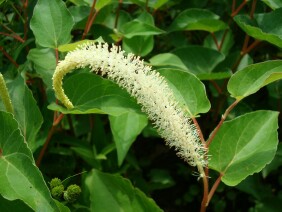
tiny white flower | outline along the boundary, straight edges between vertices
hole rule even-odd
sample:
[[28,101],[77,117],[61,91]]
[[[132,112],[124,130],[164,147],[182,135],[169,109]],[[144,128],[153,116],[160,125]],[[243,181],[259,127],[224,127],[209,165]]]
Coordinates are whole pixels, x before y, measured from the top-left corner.
[[68,53],[64,60],[60,61],[53,76],[53,87],[57,97],[66,107],[70,109],[74,107],[71,102],[65,94],[62,85],[62,80],[65,75],[75,69],[80,68],[89,67],[92,71],[100,74],[114,81],[121,87],[127,90],[132,96],[136,98],[138,103],[142,105],[142,109],[153,122],[157,128],[159,133],[166,141],[167,145],[176,149],[178,155],[191,165],[196,166],[200,169],[206,165],[205,150],[203,146],[199,140],[197,131],[189,118],[179,105],[165,80],[158,72],[152,71],[150,67],[146,65],[137,57],[132,54],[125,56],[125,52],[114,46],[109,49],[108,44],[97,43],[99,44],[90,43]]

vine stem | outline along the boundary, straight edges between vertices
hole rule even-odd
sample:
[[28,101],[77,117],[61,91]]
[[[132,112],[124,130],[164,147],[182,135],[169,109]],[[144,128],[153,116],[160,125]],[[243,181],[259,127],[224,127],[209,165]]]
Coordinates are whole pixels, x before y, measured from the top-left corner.
[[[37,159],[36,162],[37,167],[39,167],[44,156],[48,146],[55,131],[57,126],[63,118],[64,116],[64,114],[60,114],[59,117],[56,111],[55,113],[54,111],[53,122],[52,126],[48,133],[47,137]],[[57,48],[55,48],[56,64],[58,64],[59,57],[59,53]]]
[[15,60],[6,52],[2,46],[0,46],[0,51],[8,58],[11,63],[13,63],[13,64],[17,69],[19,66]]
[[28,15],[27,11],[28,5],[28,0],[23,0],[22,3],[23,1],[23,5],[24,21],[24,40],[28,39],[27,38],[28,30]]
[[206,144],[208,148],[210,144],[214,138],[220,128],[227,117],[228,115],[235,106],[239,103],[240,99],[236,99],[226,110],[224,114],[223,114],[221,119],[220,121],[213,132],[212,133],[208,140]]
[[23,43],[26,41],[23,39],[19,36],[15,34],[16,35],[12,34],[9,34],[4,32],[0,32],[0,34],[11,37],[17,40],[22,43]]
[[231,16],[232,17],[236,16],[245,5],[246,5],[247,1],[248,0],[244,0],[237,8],[234,12],[233,10]]
[[82,37],[82,40],[84,40],[90,29],[92,24],[96,17],[98,12],[97,9],[95,12],[95,7],[97,0],[94,0],[89,14],[85,27]]
[[200,168],[202,168],[202,172],[201,174],[201,170],[199,170],[200,174],[204,176],[202,176],[203,182],[203,189],[204,187],[203,199],[202,199],[200,212],[205,212],[208,205],[208,200],[209,202],[208,195],[209,186],[208,183],[208,176],[206,175],[204,169],[203,171],[203,167]]
[[39,155],[36,161],[37,168],[38,167],[39,167],[43,158],[43,156],[44,156],[48,146],[54,133],[57,126],[63,118],[64,116],[64,114],[60,114],[57,118],[57,113],[54,113],[54,119],[51,129],[49,131],[43,147],[41,150]]
[[116,12],[116,14],[114,26],[115,30],[117,28],[119,16],[121,7],[123,0],[119,0],[119,2]]
[[221,172],[219,176],[217,179],[211,189],[208,195],[208,199],[206,205],[207,203],[207,207],[209,203],[214,194],[220,183],[223,175]]

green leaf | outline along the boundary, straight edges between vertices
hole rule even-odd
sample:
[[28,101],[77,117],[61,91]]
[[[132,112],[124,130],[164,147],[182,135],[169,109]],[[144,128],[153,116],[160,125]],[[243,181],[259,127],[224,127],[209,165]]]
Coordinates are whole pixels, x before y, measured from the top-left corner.
[[0,179],[1,183],[0,190],[0,194],[5,198],[9,200],[14,200],[19,199],[23,201],[35,211],[59,211],[53,199],[52,199],[49,191],[41,173],[35,165],[31,152],[24,140],[24,137],[22,136],[17,122],[12,115],[5,112],[0,112],[0,123],[5,123],[0,129]]
[[202,9],[187,9],[180,13],[174,20],[169,29],[170,32],[174,31],[189,30],[201,30],[210,32],[214,32],[228,28],[227,23],[226,25],[223,21],[219,20],[219,18],[220,17],[208,10]]
[[[32,150],[35,150],[36,144],[36,137],[38,133],[43,122],[43,118],[35,100],[31,92],[27,86],[26,86],[24,81],[22,77],[18,76],[16,79],[6,84],[7,85],[14,109],[15,118],[18,122],[23,136],[28,143]],[[1,106],[0,104],[0,108],[4,108]]]
[[282,1],[280,0],[261,0],[266,4],[270,7],[270,8],[274,10],[282,7]]
[[80,73],[70,77],[65,81],[64,85],[64,89],[66,94],[70,99],[74,105],[74,109],[70,110],[55,104],[48,105],[48,109],[55,110],[68,114],[85,114],[92,113],[107,114],[115,116],[129,111],[133,111],[140,112],[140,106],[136,102],[127,92],[111,81],[100,77],[94,74],[88,73]]
[[205,113],[209,111],[210,107],[210,103],[207,97],[205,87],[203,83],[196,77],[193,74],[175,69],[161,69],[157,71],[163,76],[164,76],[179,103],[182,105],[184,109],[188,107],[189,115],[193,117],[200,113]]
[[277,148],[278,140],[278,135],[277,131],[278,127],[278,112],[268,111],[256,111],[236,118],[230,121],[225,121],[219,130],[210,146],[209,151],[210,158],[209,167],[219,172],[223,175],[222,180],[226,185],[235,186],[248,176],[261,171],[268,163],[270,163],[274,156]]
[[[104,7],[114,2],[112,1],[114,0],[97,0],[95,5],[95,9],[99,11],[100,10]],[[91,4],[92,6],[92,0],[88,2],[91,2],[90,6]]]
[[168,0],[157,0],[153,1],[149,1],[148,6],[154,8],[156,10],[168,2],[170,1]]
[[282,61],[276,60],[278,61],[268,61],[260,63],[250,65],[243,69],[235,73],[230,79],[228,83],[227,88],[229,92],[233,97],[237,99],[241,99],[246,97],[256,92],[262,87],[270,83],[280,79],[282,78]]
[[130,0],[130,2],[132,2],[136,4],[142,6],[140,7],[145,7],[147,2],[148,6],[148,7],[153,8],[156,10],[168,2],[170,1],[168,0],[155,0],[151,1],[141,0]]
[[188,71],[187,67],[185,65],[179,57],[171,53],[164,53],[153,56],[149,61],[150,61],[150,65],[154,66],[158,66],[162,67],[167,66],[176,68],[180,68],[180,69]]
[[146,115],[140,114],[133,112],[129,112],[123,114],[119,116],[109,116],[110,123],[111,129],[113,135],[117,150],[118,161],[118,165],[121,166],[131,145],[135,141],[137,137],[148,123],[148,120]]
[[62,52],[67,52],[75,50],[75,49],[84,44],[92,43],[97,42],[105,42],[102,37],[97,38],[99,39],[93,40],[86,40],[88,39],[83,40],[68,44],[60,45],[58,48],[59,51]]
[[122,47],[126,52],[135,54],[136,55],[141,56],[145,56],[150,53],[153,49],[154,45],[154,41],[153,36],[135,36],[131,38],[130,39],[126,38],[123,39]]
[[92,170],[92,172],[87,176],[86,180],[86,184],[89,190],[90,194],[90,199],[91,203],[90,208],[91,211],[103,211],[116,212],[125,211],[144,212],[142,211],[151,212],[155,212],[162,211],[151,198],[146,197],[145,194],[138,189],[133,187],[129,180],[123,178],[117,175],[109,174],[100,172],[96,170]]
[[52,89],[52,78],[54,71],[56,67],[56,61],[55,52],[53,49],[47,48],[34,48],[29,51],[27,58],[34,64],[34,68],[38,74],[42,77],[42,79],[49,89]]
[[19,212],[33,212],[33,210],[25,204],[24,203],[23,201],[19,200],[10,201],[4,198],[0,195],[0,211],[4,211]]
[[254,19],[250,19],[249,15],[238,15],[234,17],[235,22],[239,25],[239,27],[243,30],[249,35],[259,40],[263,40],[273,44],[281,48],[282,46],[282,27],[280,19],[282,15],[282,8],[278,9],[276,9],[276,10],[269,13],[265,13],[259,14],[254,15]]
[[122,34],[127,38],[131,38],[134,36],[140,36],[157,35],[166,32],[152,25],[142,22],[138,20],[134,20],[125,24],[124,24],[121,30]]
[[[214,33],[214,35],[216,38],[218,42],[218,45],[221,45],[221,47],[219,51],[225,55],[228,55],[229,51],[234,44],[234,40],[233,35],[231,30],[227,31],[227,33],[224,29],[224,31],[219,31]],[[210,34],[205,38],[204,43],[204,47],[210,48],[216,50],[218,50],[218,47],[215,42],[211,34]]]
[[71,39],[71,35],[70,33],[74,24],[73,19],[64,2],[60,0],[44,1],[46,0],[38,0],[38,1],[34,9],[33,15],[31,19],[30,26],[35,36],[36,41],[39,45],[43,47],[56,48],[60,45],[68,43]]
[[215,77],[212,75],[224,74],[229,76],[229,72],[222,72],[224,73],[218,72],[219,73],[213,72],[214,69],[220,62],[224,60],[224,55],[215,50],[209,48],[198,46],[186,46],[188,47],[179,48],[173,51],[172,53],[178,56],[186,66],[190,72],[194,74],[200,79],[209,79]]
[[279,143],[278,146],[276,154],[274,158],[271,162],[270,164],[269,164],[263,169],[262,174],[265,179],[272,171],[279,169],[278,168],[282,166],[282,143]]

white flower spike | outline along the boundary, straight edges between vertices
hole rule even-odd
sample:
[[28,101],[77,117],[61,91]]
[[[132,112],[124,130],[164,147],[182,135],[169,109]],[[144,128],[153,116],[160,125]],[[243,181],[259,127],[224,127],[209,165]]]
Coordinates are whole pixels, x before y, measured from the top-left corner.
[[153,70],[137,57],[132,54],[124,56],[125,52],[114,46],[109,49],[108,44],[97,43],[99,44],[90,43],[82,46],[75,50],[68,53],[64,60],[60,61],[53,76],[53,85],[57,98],[69,109],[73,108],[73,105],[64,92],[62,85],[62,80],[65,75],[75,69],[89,67],[94,72],[103,75],[117,83],[121,87],[127,90],[137,101],[142,107],[142,109],[154,123],[157,128],[159,133],[166,141],[167,145],[176,149],[178,155],[192,166],[197,166],[200,173],[203,173],[203,168],[207,163],[205,155],[205,149],[199,139],[197,131],[189,118],[181,108],[175,99],[172,92],[168,86],[164,78],[157,72]]

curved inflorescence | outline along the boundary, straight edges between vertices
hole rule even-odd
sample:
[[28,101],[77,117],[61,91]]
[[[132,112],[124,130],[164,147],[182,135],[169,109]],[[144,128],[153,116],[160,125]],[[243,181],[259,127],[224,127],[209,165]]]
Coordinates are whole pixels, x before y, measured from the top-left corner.
[[65,75],[75,69],[89,67],[93,72],[98,73],[114,81],[121,87],[127,90],[137,101],[142,106],[142,110],[148,114],[149,119],[153,121],[158,130],[159,134],[166,140],[167,145],[176,149],[178,155],[191,165],[196,166],[202,170],[206,165],[205,148],[199,140],[198,133],[191,121],[191,120],[181,108],[172,93],[163,77],[157,72],[153,70],[137,57],[132,54],[125,56],[125,52],[114,46],[109,49],[108,44],[97,43],[99,44],[89,43],[91,44],[84,45],[73,51],[68,53],[64,60],[60,61],[53,76],[53,85],[57,98],[69,109],[73,108],[74,106],[65,94],[62,85],[62,80]]

